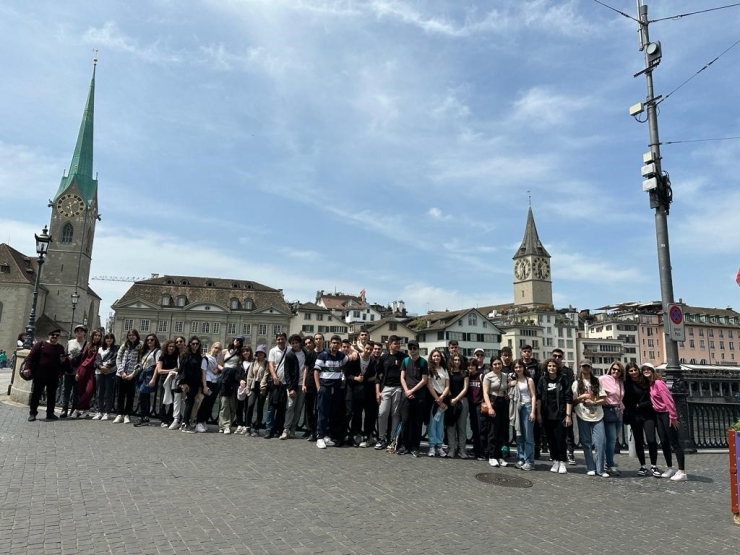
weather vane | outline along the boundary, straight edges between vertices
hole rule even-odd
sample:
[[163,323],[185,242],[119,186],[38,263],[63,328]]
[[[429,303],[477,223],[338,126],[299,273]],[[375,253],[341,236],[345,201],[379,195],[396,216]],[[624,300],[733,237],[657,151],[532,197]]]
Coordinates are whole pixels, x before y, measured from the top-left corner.
[[97,48],[93,48],[94,56],[93,61],[94,65],[96,65],[98,61],[97,55],[98,51],[98,49]]
[[531,191],[529,190],[527,190],[528,198],[529,202],[529,206],[531,209],[532,204],[531,199],[532,201]]

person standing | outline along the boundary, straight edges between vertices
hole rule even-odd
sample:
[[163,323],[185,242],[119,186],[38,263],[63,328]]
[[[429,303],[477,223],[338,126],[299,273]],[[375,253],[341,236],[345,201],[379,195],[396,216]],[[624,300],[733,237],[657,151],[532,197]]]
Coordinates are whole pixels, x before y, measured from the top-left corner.
[[203,378],[202,365],[201,344],[198,336],[192,336],[188,343],[187,351],[181,356],[178,376],[181,390],[184,397],[184,405],[180,430],[181,432],[190,433],[195,433],[195,426],[191,424],[191,419],[196,396],[201,391]]
[[284,423],[287,400],[287,389],[285,383],[285,371],[284,366],[285,360],[288,350],[286,344],[288,335],[281,331],[276,337],[276,341],[277,345],[270,350],[268,357],[268,369],[269,373],[268,382],[268,408],[266,422],[266,434],[263,439],[271,439],[277,435],[281,435]]
[[404,396],[401,406],[401,414],[403,434],[403,448],[398,449],[397,454],[411,453],[415,457],[419,457],[419,451],[423,421],[423,413],[426,406],[428,374],[428,366],[426,360],[419,355],[419,345],[417,341],[413,340],[408,343],[409,356],[404,359],[401,370],[401,380]]
[[302,389],[299,384],[300,384],[301,375],[306,361],[306,351],[303,349],[301,337],[296,334],[292,334],[288,341],[290,348],[285,356],[284,366],[285,380],[285,385],[287,392],[286,406],[284,419],[285,421],[284,428],[279,439],[286,440],[294,436],[299,414],[299,400],[303,399]]
[[97,393],[98,413],[93,418],[93,420],[107,421],[113,412],[113,405],[117,372],[116,363],[116,359],[119,347],[115,342],[115,337],[113,333],[104,334],[103,341],[103,345],[99,351],[96,359],[97,385]]
[[[250,427],[246,419],[247,402],[246,397],[239,397],[237,392],[236,416],[237,424],[236,434],[248,435],[251,431]],[[239,383],[245,381],[250,367],[255,360],[253,351],[251,346],[246,345],[242,347],[242,365],[240,371]]]
[[[599,380],[592,372],[591,362],[585,361],[580,364],[579,374],[576,381],[572,384],[573,402],[577,417],[581,446],[582,444],[587,470],[587,475],[609,477],[609,473],[605,472],[604,465],[605,436],[603,419],[604,415],[602,406],[606,399],[606,393],[601,389]],[[595,449],[596,459],[593,458],[592,448]]]
[[67,348],[68,362],[64,370],[62,397],[62,411],[59,418],[65,418],[69,415],[68,408],[76,404],[76,372],[82,360],[82,352],[85,346],[87,330],[86,326],[78,323],[73,330],[75,337],[67,342]]
[[485,404],[487,408],[488,428],[489,432],[488,443],[488,450],[489,464],[494,467],[505,467],[509,464],[504,460],[502,450],[508,439],[509,421],[508,376],[502,372],[502,362],[500,358],[492,357],[490,362],[491,370],[483,378],[482,390]]
[[316,402],[317,392],[315,382],[313,378],[313,369],[318,353],[316,350],[316,343],[314,338],[310,336],[304,339],[304,346],[306,353],[306,359],[301,378],[301,389],[304,395],[304,417],[306,430],[303,437],[310,441],[316,441]]
[[[481,414],[481,406],[483,402],[482,375],[478,368],[477,361],[472,357],[467,363],[467,372],[469,380],[468,396],[469,404],[469,418],[473,444],[473,456],[478,460],[485,461],[485,449],[483,439],[483,432],[487,429],[484,422],[485,416]],[[462,359],[462,355],[456,355]]]
[[[575,380],[575,374],[573,370],[565,364],[564,354],[563,350],[559,348],[554,348],[551,353],[551,358],[557,361],[562,375],[564,375],[569,387],[572,387],[572,384]],[[566,427],[566,445],[568,464],[572,466],[576,464],[575,455],[575,445],[574,426]]]
[[[212,414],[214,405],[219,398],[219,394],[220,388],[218,363],[222,350],[222,346],[220,342],[214,342],[211,346],[209,353],[203,357],[201,364],[203,387],[203,392],[204,397],[198,410],[196,417],[196,433],[206,433],[208,421]],[[177,422],[179,423],[180,419],[178,414]]]
[[98,352],[102,346],[102,333],[98,330],[94,330],[91,334],[90,340],[81,353],[80,363],[75,373],[76,391],[72,412],[75,413],[75,418],[87,418],[95,392],[96,386],[95,374],[96,372],[96,364]]
[[264,411],[264,405],[266,400],[269,375],[267,368],[266,356],[267,354],[265,345],[261,344],[257,346],[255,353],[256,359],[250,367],[245,382],[242,387],[246,388],[247,400],[247,409],[246,420],[247,424],[251,429],[250,437],[259,437],[259,430],[262,426],[262,419]]
[[348,357],[348,361],[344,368],[345,382],[345,401],[344,428],[339,439],[357,448],[362,441],[362,413],[365,389],[365,377],[363,373],[360,354],[364,354],[364,350],[368,343],[362,344],[363,352],[359,354],[353,347],[348,340],[342,340],[342,352]]
[[446,457],[447,453],[443,450],[444,436],[445,414],[450,406],[450,383],[448,371],[442,367],[443,356],[440,350],[434,348],[428,357],[428,364],[429,378],[427,384],[432,403],[429,420],[428,433],[429,450],[427,454],[431,457]]
[[453,357],[448,368],[450,395],[450,405],[445,414],[445,424],[447,432],[448,448],[447,457],[453,457],[457,454],[462,459],[468,459],[466,450],[468,407],[468,395],[469,381],[467,368],[460,368],[460,355]]
[[376,366],[379,355],[376,358],[373,353],[376,349],[376,343],[372,341],[368,341],[364,346],[364,350],[359,359],[361,376],[363,376],[363,392],[362,409],[364,413],[363,428],[363,438],[358,447],[365,448],[369,447],[375,434],[378,410],[378,405],[375,394],[376,370]]
[[[393,334],[388,341],[388,352],[381,355],[377,368],[376,391],[376,398],[379,405],[378,426],[378,441],[374,448],[378,450],[384,450],[395,438],[396,430],[401,419],[400,408],[404,393],[401,384],[401,368],[406,355],[400,351],[400,338]],[[388,429],[389,419],[391,423],[390,434]]]
[[[633,362],[626,364],[627,379],[625,383],[623,403],[624,407],[623,419],[625,423],[630,425],[635,444],[635,448],[640,465],[637,474],[642,477],[651,475],[656,478],[662,478],[662,473],[657,466],[658,448],[656,437],[656,428],[657,416],[653,408],[650,396],[650,383],[643,375],[639,366]],[[646,465],[644,445],[647,442],[651,467],[649,471]]]
[[136,380],[138,374],[141,368],[138,364],[141,346],[140,335],[136,329],[130,329],[127,334],[127,339],[123,346],[119,349],[116,360],[119,375],[118,380],[118,414],[112,423],[120,423],[129,424],[133,408],[135,394]]
[[64,347],[57,342],[61,333],[61,329],[54,329],[49,334],[47,340],[36,342],[31,349],[25,361],[23,372],[24,376],[33,380],[28,421],[31,422],[35,421],[38,413],[38,406],[42,395],[45,389],[47,399],[46,420],[51,421],[59,419],[54,412],[59,377],[63,370],[63,365],[67,358]]
[[[527,344],[521,347],[520,352],[520,359],[525,363],[525,369],[533,380],[536,388],[538,387],[540,379],[544,374],[547,368],[541,368],[539,361],[532,357],[532,346]],[[539,420],[537,420],[534,425],[535,459],[539,459],[541,455],[541,436],[542,432]]]
[[219,417],[219,432],[227,435],[231,434],[231,427],[236,414],[236,392],[238,384],[241,380],[242,356],[242,349],[245,336],[237,335],[233,339],[228,349],[221,351],[218,366],[220,381],[220,386],[218,395],[220,404]]
[[522,470],[527,471],[534,470],[534,445],[533,430],[536,417],[536,392],[533,379],[528,376],[523,360],[519,359],[513,363],[515,383],[510,389],[510,420],[513,420],[517,442],[517,460],[516,466]]
[[[181,397],[182,395],[177,382],[177,378],[179,362],[179,352],[174,340],[168,340],[162,347],[161,355],[157,363],[153,380],[155,386],[158,379],[162,382],[161,391],[160,416],[160,427],[174,430],[180,427]],[[170,416],[170,408],[173,415]]]
[[545,431],[553,463],[550,471],[554,473],[567,474],[567,466],[566,435],[565,428],[572,425],[573,393],[566,380],[561,374],[557,361],[553,359],[548,359],[545,364],[546,372],[541,378],[537,387],[537,402],[536,409],[538,421]]
[[603,408],[604,412],[605,446],[606,471],[612,475],[616,476],[620,474],[614,459],[615,450],[618,433],[622,427],[622,422],[624,390],[624,367],[621,362],[613,362],[610,366],[608,374],[599,377],[601,388],[607,394]]
[[317,429],[317,448],[324,449],[336,445],[330,438],[332,419],[338,409],[342,404],[342,386],[344,366],[347,362],[347,356],[340,350],[341,338],[337,334],[330,338],[330,348],[320,353],[317,357],[314,369],[314,378],[317,391],[318,416]]

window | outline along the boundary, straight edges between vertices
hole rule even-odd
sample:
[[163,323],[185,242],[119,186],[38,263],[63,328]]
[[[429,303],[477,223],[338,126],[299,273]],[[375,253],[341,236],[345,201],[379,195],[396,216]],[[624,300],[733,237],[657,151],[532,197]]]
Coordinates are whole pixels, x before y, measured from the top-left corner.
[[201,339],[201,355],[205,356],[208,352],[210,348],[210,346],[208,342]]
[[308,321],[311,320],[311,314],[309,313],[304,313],[304,320]]
[[468,314],[468,325],[471,326],[477,326],[477,315],[472,312]]
[[160,320],[158,323],[157,333],[166,333],[167,331],[167,323],[169,323],[165,320]]
[[185,286],[190,285],[189,281],[186,279],[182,279],[179,284]]
[[373,321],[375,320],[375,315],[373,314],[371,314],[370,320]]
[[313,333],[314,331],[314,326],[312,325],[303,325],[302,328],[302,332],[306,332]]
[[4,264],[0,265],[0,273],[10,273],[10,265],[6,263],[2,263]]
[[215,285],[213,281],[212,280],[208,280],[207,282],[206,280],[206,286],[211,287],[213,287]]
[[712,339],[711,341],[710,339],[709,344],[710,349],[714,349],[715,347],[715,343]]
[[230,301],[230,308],[233,309],[238,309],[239,307],[239,303],[238,299],[234,298],[231,298]]
[[133,329],[133,319],[124,319],[123,328],[124,331],[128,331],[132,329]]
[[722,338],[724,337],[724,334],[722,329],[717,330],[719,331],[719,337]]
[[648,357],[651,359],[653,359],[655,358],[655,354],[654,351],[649,351],[648,353]]
[[567,337],[570,338],[572,337],[572,332],[573,332],[572,328],[568,328],[567,331]]
[[570,339],[566,341],[567,348],[571,348],[571,350],[574,346],[573,341],[574,340]]
[[242,325],[242,334],[246,336],[251,336],[251,324],[245,323],[243,324]]
[[689,342],[689,347],[692,349],[696,348],[695,347],[695,342],[692,338]]
[[463,322],[462,320],[458,320],[458,326],[461,327],[463,326]]
[[263,336],[265,336],[267,333],[267,325],[265,324],[259,324],[258,331],[258,335]]
[[281,333],[282,329],[282,326],[279,324],[274,324],[273,327],[273,335],[276,336]]
[[254,306],[253,298],[249,297],[245,299],[245,306],[246,310],[253,310]]
[[149,332],[150,326],[150,320],[148,319],[142,319],[141,318],[140,323],[139,331],[144,332]]
[[692,327],[689,327],[688,330],[688,335],[690,336],[694,336],[694,331]]
[[651,348],[655,347],[654,339],[648,339],[647,342],[648,347],[652,347]]
[[390,322],[389,325],[389,331],[397,331],[397,323],[395,322]]
[[699,330],[699,336],[702,337],[704,336],[704,330],[705,329],[701,328]]
[[714,337],[714,331],[713,329],[709,329],[708,332],[708,336],[710,337]]
[[733,332],[732,330],[728,330],[728,337],[729,339],[733,339]]
[[203,322],[201,326],[201,333],[206,334],[210,334],[210,324],[207,322]]
[[359,318],[360,316],[360,311],[353,311],[353,317],[355,318]]
[[725,342],[723,341],[719,341],[721,351],[722,350],[726,349],[725,348]]
[[236,335],[236,328],[237,324],[235,323],[228,323],[227,326],[227,335],[232,336]]
[[184,322],[180,321],[176,321],[174,325],[173,333],[179,334],[183,333],[184,326]]
[[316,316],[316,320],[319,321],[323,321],[324,317],[324,315],[322,314],[317,314]]
[[735,342],[731,341],[729,343],[729,348],[730,350],[734,350],[734,343]]
[[168,294],[163,294],[161,300],[161,304],[164,306],[170,306],[171,302],[171,296]]
[[191,321],[190,332],[192,334],[196,334],[198,333],[199,323],[200,322],[194,321],[192,323]]
[[705,340],[701,339],[700,342],[700,349],[705,349]]
[[186,303],[186,297],[181,295],[177,297],[177,306],[180,307],[184,307]]
[[564,337],[563,328],[558,328],[558,337]]
[[565,340],[563,339],[558,339],[557,344],[559,346],[557,347],[562,349],[565,348]]
[[72,243],[73,239],[73,228],[70,223],[66,223],[63,228],[62,233],[62,243]]
[[214,322],[212,325],[213,334],[215,335],[220,333],[220,323],[218,322]]

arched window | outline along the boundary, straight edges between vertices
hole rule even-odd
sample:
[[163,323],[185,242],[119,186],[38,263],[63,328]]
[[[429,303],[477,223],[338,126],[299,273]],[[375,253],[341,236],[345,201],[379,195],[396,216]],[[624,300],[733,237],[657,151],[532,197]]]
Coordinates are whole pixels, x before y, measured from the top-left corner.
[[254,306],[253,300],[251,297],[247,297],[245,301],[245,308],[248,310],[253,310]]
[[164,306],[170,306],[171,302],[171,296],[168,294],[163,294],[162,297],[161,304]]
[[181,295],[177,297],[177,306],[182,307],[184,307],[186,303],[186,297]]
[[238,309],[239,307],[239,302],[237,298],[231,298],[230,301],[230,308],[233,309]]
[[63,227],[62,233],[62,237],[61,242],[64,243],[71,243],[73,240],[73,228],[70,223],[66,223]]

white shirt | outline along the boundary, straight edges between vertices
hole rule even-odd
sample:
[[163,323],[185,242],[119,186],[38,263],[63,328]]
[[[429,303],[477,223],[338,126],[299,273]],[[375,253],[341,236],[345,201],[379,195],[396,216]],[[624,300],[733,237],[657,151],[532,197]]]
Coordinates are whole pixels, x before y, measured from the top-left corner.
[[277,376],[282,383],[285,383],[284,368],[284,355],[287,355],[287,346],[285,350],[280,350],[278,346],[274,346],[270,351],[268,357],[268,363],[273,362]]

